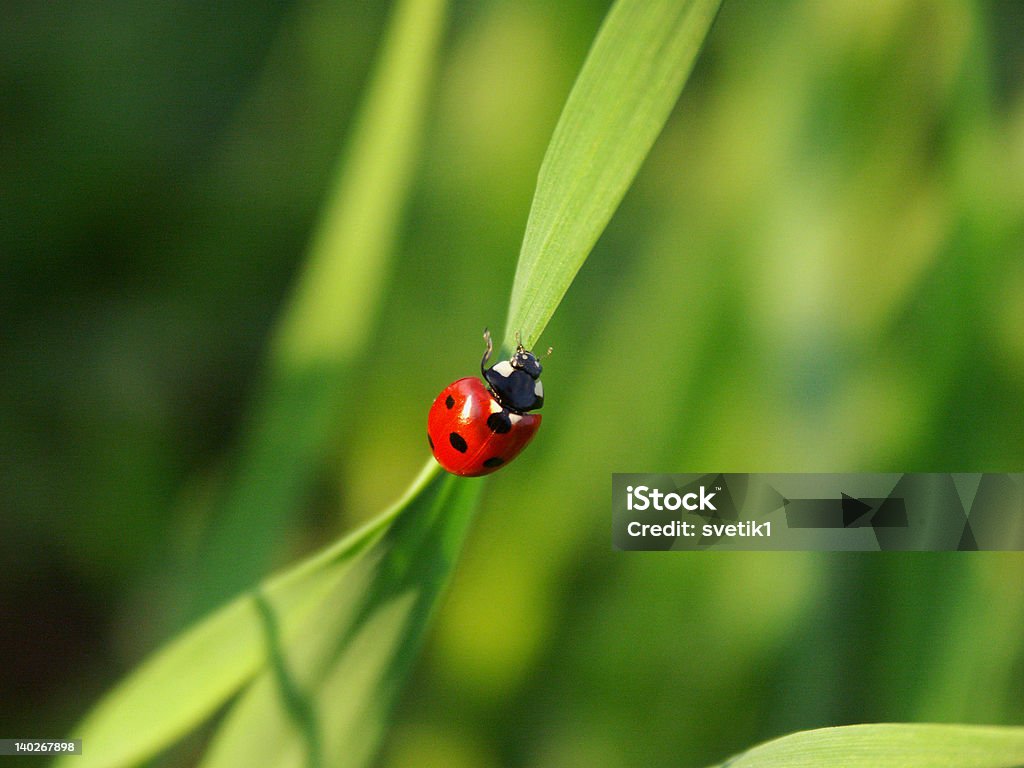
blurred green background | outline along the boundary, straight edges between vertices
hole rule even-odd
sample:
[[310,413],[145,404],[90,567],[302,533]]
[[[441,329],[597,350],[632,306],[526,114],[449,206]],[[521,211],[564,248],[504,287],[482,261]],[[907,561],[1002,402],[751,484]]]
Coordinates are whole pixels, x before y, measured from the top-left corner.
[[[609,542],[611,471],[1019,471],[1024,464],[1024,5],[1017,3],[811,1],[725,4],[679,105],[630,193],[545,332],[545,427],[527,453],[490,480],[468,545],[384,748],[383,767],[707,765],[760,740],[792,730],[873,720],[1024,723],[1024,554],[613,553]],[[301,262],[387,17],[388,4],[329,1],[180,4],[152,0],[39,3],[5,3],[0,31],[0,371],[0,736],[64,735],[99,695],[173,631],[185,564],[201,543],[263,376],[268,342]],[[443,385],[476,369],[484,325],[500,332],[537,169],[562,104],[608,3],[497,0],[454,4],[413,186],[369,345],[345,394],[346,407],[315,483],[274,540],[275,563],[281,567],[367,519],[399,495],[426,459],[425,411]]]

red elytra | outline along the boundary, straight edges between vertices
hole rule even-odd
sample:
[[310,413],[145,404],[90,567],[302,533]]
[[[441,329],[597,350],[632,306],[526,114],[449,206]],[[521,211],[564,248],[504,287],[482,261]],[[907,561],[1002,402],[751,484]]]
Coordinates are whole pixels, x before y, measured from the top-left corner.
[[475,477],[492,473],[515,458],[532,439],[539,428],[542,418],[540,414],[515,412],[503,407],[478,378],[468,377],[453,382],[438,395],[429,411],[427,429],[429,442],[435,458],[447,471],[460,476]]

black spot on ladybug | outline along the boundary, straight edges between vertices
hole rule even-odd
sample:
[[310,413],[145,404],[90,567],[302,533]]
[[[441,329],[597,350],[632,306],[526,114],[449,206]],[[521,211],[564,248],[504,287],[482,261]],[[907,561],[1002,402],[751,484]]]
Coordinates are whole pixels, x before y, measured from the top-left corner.
[[451,432],[449,436],[449,441],[453,448],[461,453],[466,453],[468,446],[464,438],[455,432]]
[[432,440],[429,434],[427,435],[428,439],[428,443],[432,451],[434,449],[434,445]]
[[512,425],[508,415],[504,410],[496,413],[492,413],[487,420],[487,425],[492,432],[501,434],[508,433],[511,429]]
[[450,395],[446,398],[445,402],[446,408],[451,409],[454,405],[454,398]]
[[498,456],[496,456],[488,459],[483,462],[483,466],[489,468],[498,467],[504,463],[504,459]]

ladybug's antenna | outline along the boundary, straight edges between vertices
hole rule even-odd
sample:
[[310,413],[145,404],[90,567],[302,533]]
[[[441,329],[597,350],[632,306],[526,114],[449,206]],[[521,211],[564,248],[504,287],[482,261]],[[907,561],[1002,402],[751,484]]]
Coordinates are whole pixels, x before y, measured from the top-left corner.
[[549,346],[545,355],[544,354],[544,359],[546,359],[552,355],[553,351],[553,347]]
[[481,373],[484,374],[486,369],[486,365],[492,353],[493,349],[492,339],[490,334],[489,329],[485,328],[483,336],[486,344],[485,352],[481,362]]
[[521,332],[517,330],[515,333],[515,339],[517,350],[523,350],[524,348],[521,342]]

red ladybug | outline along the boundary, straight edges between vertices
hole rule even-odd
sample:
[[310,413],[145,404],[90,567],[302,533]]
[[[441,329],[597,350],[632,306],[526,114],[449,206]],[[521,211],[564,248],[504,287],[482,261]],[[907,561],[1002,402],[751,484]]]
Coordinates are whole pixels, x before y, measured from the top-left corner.
[[481,373],[488,386],[475,377],[462,378],[449,385],[436,398],[429,412],[427,429],[429,442],[435,458],[445,470],[457,475],[474,477],[489,474],[512,460],[531,440],[539,429],[542,416],[529,412],[541,408],[543,401],[543,388],[539,379],[542,368],[536,356],[519,344],[511,359],[486,367],[492,352],[492,342],[489,332],[485,331],[486,350],[481,363]]

